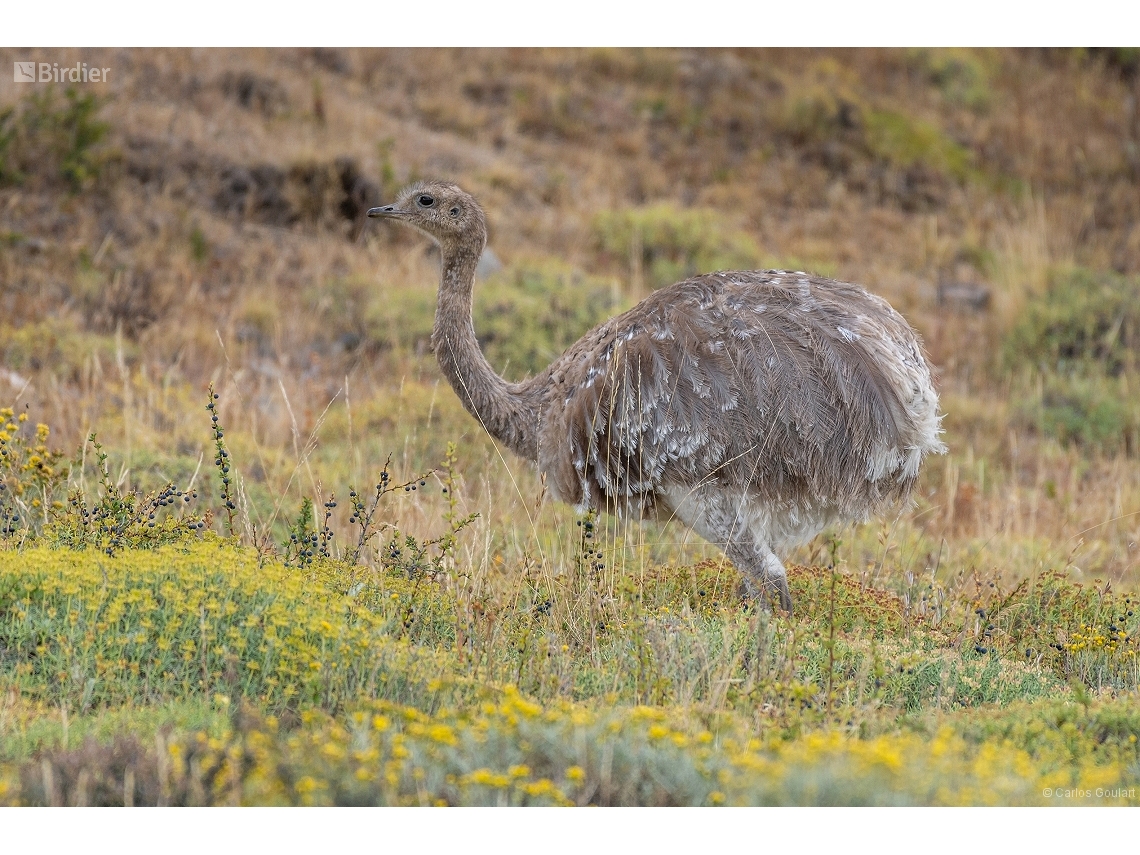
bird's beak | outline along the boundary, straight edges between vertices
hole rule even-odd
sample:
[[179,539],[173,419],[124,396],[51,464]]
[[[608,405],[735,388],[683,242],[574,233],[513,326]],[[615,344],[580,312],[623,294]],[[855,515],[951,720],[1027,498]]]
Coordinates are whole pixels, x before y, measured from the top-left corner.
[[367,216],[371,218],[397,218],[405,216],[407,213],[399,209],[394,205],[383,206],[372,208],[367,211]]

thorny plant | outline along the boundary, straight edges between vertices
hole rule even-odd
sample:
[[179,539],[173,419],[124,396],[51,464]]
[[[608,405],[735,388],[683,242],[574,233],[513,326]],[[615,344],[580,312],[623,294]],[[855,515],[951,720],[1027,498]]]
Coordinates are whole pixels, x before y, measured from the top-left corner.
[[[149,548],[202,531],[208,523],[208,518],[192,514],[177,516],[164,509],[185,506],[198,496],[195,490],[184,491],[171,484],[145,495],[133,490],[123,491],[111,476],[103,448],[92,433],[67,472],[62,465],[64,453],[47,448],[51,429],[45,424],[37,424],[34,443],[20,432],[29,419],[25,413],[15,416],[11,408],[0,409],[0,539],[10,540],[19,535],[21,540],[44,534],[52,544],[74,548],[94,546],[111,555],[126,547]],[[98,498],[89,505],[81,489],[73,489],[62,502],[58,497],[73,472],[83,468],[87,444],[94,448],[98,478]]]
[[827,648],[828,654],[827,687],[827,709],[830,714],[833,698],[833,683],[835,664],[835,612],[836,568],[841,541],[836,535],[832,534],[828,540],[830,584],[829,589],[828,632]]
[[72,490],[65,505],[53,516],[45,531],[51,543],[77,549],[94,546],[111,556],[126,548],[153,548],[203,531],[208,525],[210,515],[186,514],[180,515],[174,512],[174,508],[183,508],[198,497],[195,489],[181,490],[172,483],[145,495],[135,490],[122,491],[111,476],[107,462],[108,456],[92,432],[87,441],[94,451],[99,482],[98,499],[90,505],[81,489]]
[[331,494],[329,500],[324,503],[325,514],[319,534],[317,545],[317,554],[323,558],[333,558],[331,548],[334,533],[329,525],[332,518],[333,512],[337,505],[335,498],[335,494]]
[[[315,527],[314,505],[311,498],[304,496],[297,518],[289,527],[289,537],[283,545],[286,566],[309,567],[315,559],[335,559],[333,544],[335,533],[331,526],[334,510],[337,506],[334,493],[324,504],[324,516],[319,529]],[[355,556],[347,563],[356,564]]]
[[438,540],[438,557],[437,566],[455,599],[455,636],[456,648],[464,656],[468,647],[473,646],[477,637],[477,623],[482,612],[480,585],[475,567],[462,564],[456,557],[457,533],[474,522],[478,514],[460,515],[458,494],[459,490],[458,459],[455,442],[448,441],[442,466],[442,474],[437,474],[447,506],[442,516],[449,529]]
[[318,534],[314,529],[313,503],[311,498],[303,497],[297,518],[289,525],[289,537],[283,545],[284,552],[283,559],[287,566],[307,567],[312,563],[317,551],[319,540]]
[[[439,545],[441,556],[454,563],[455,557],[456,536],[458,532],[472,523],[479,515],[474,513],[461,517],[458,509],[459,501],[457,496],[458,478],[457,472],[458,460],[455,442],[449,441],[446,447],[445,458],[443,462],[442,491],[446,497],[447,509],[442,515],[450,530],[440,538]],[[424,486],[425,482],[421,480],[418,485]]]
[[367,498],[353,486],[349,492],[350,515],[347,522],[357,533],[355,544],[338,555],[334,545],[335,531],[333,527],[334,512],[338,505],[334,493],[323,503],[324,515],[318,528],[313,499],[303,497],[297,517],[289,526],[287,539],[282,545],[284,562],[289,566],[310,567],[316,559],[342,561],[350,566],[358,565],[366,555],[368,544],[385,533],[389,533],[384,545],[377,548],[377,558],[381,566],[399,571],[411,581],[426,576],[434,578],[450,572],[455,564],[455,549],[458,533],[476,520],[479,514],[461,515],[458,510],[456,466],[458,462],[454,444],[449,443],[443,464],[442,489],[447,498],[447,510],[442,514],[448,529],[436,538],[423,540],[403,532],[393,522],[378,518],[379,508],[385,497],[400,491],[410,493],[425,487],[435,470],[424,472],[406,481],[396,481],[391,474],[391,455],[386,461],[371,496]]
[[971,579],[973,611],[965,617],[958,633],[962,646],[972,646],[977,655],[1002,654],[1023,659],[1028,664],[1048,666],[1066,680],[1098,690],[1107,687],[1118,689],[1134,686],[1140,671],[1140,617],[1136,613],[1136,596],[1113,591],[1111,583],[1077,584],[1063,573],[1052,569],[1033,579],[1023,579],[1006,591],[997,580]]
[[391,477],[389,471],[391,460],[390,454],[380,474],[370,506],[354,488],[350,490],[349,496],[352,509],[352,513],[349,518],[349,525],[356,525],[359,529],[359,534],[350,559],[353,564],[357,562],[363,549],[374,533],[373,525],[377,508],[383,496],[397,488],[391,486]]
[[211,414],[212,431],[215,448],[214,464],[218,472],[221,485],[220,497],[226,512],[227,528],[229,535],[234,536],[234,519],[237,506],[234,500],[233,483],[231,476],[230,455],[224,441],[224,431],[219,422],[218,407],[216,403],[219,398],[211,382],[209,389],[209,400],[206,407]]
[[357,541],[350,558],[350,563],[357,563],[370,540],[386,531],[391,532],[385,544],[379,551],[379,562],[386,567],[401,570],[410,580],[426,575],[434,577],[449,571],[454,563],[454,553],[458,533],[476,520],[479,514],[460,516],[458,511],[455,445],[449,442],[443,463],[442,490],[447,497],[448,509],[442,514],[448,530],[433,539],[422,540],[403,532],[392,522],[377,522],[376,515],[381,500],[387,495],[401,490],[410,493],[426,487],[428,478],[436,474],[436,470],[428,471],[402,483],[393,480],[390,473],[390,455],[378,479],[372,499],[368,503],[354,487],[350,491],[351,514],[348,523],[359,528]]
[[604,630],[605,625],[598,607],[598,598],[592,594],[596,589],[596,581],[606,567],[602,550],[596,541],[597,514],[592,508],[576,524],[580,531],[574,562],[575,573],[572,582],[571,595],[576,602],[586,601],[589,608],[589,638],[579,638],[580,643],[596,644],[598,633]]
[[357,541],[349,561],[354,564],[358,562],[367,544],[377,535],[392,526],[387,523],[376,523],[376,513],[382,499],[387,495],[401,490],[410,492],[426,485],[426,480],[432,473],[431,471],[420,474],[405,482],[394,482],[390,473],[391,455],[389,455],[379,476],[371,501],[367,502],[355,487],[350,488],[349,498],[352,511],[348,521],[350,526],[357,526],[359,530]]

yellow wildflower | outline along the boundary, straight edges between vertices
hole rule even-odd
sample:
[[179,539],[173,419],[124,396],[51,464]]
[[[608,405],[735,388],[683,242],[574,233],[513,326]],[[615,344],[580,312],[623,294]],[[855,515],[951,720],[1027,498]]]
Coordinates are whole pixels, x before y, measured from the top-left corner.
[[429,738],[436,742],[448,745],[455,745],[458,741],[456,735],[451,727],[445,724],[439,724],[431,726],[428,731]]
[[309,793],[318,788],[318,785],[315,779],[310,776],[304,776],[295,783],[295,790],[302,795]]
[[489,768],[481,768],[469,774],[467,777],[471,782],[493,787],[502,788],[509,786],[509,780],[506,776],[493,773]]

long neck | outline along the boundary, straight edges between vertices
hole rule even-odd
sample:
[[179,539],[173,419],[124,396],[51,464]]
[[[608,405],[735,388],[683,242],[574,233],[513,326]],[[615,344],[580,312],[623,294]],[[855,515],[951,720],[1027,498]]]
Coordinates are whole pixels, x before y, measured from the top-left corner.
[[441,283],[432,343],[439,365],[466,409],[481,422],[487,431],[517,454],[533,461],[537,461],[537,404],[494,372],[479,348],[472,321],[472,293],[475,271],[482,248],[471,244],[441,247],[442,255]]

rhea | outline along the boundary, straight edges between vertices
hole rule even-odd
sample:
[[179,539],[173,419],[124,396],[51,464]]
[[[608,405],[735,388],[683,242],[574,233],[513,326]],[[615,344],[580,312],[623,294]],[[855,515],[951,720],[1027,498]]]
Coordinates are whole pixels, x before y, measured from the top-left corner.
[[810,539],[829,525],[864,520],[909,496],[925,455],[943,452],[937,394],[916,332],[886,301],[853,284],[782,270],[719,272],[696,276],[658,290],[630,309],[589,331],[539,375],[508,383],[493,370],[479,349],[472,318],[473,285],[487,233],[484,212],[473,197],[452,183],[425,182],[403,190],[395,204],[370,209],[367,216],[387,218],[415,228],[439,243],[442,273],[431,343],[441,368],[463,405],[493,437],[538,467],[554,497],[581,507],[641,518],[679,519],[723,551],[742,575],[745,595],[792,608],[786,572],[778,553]]

